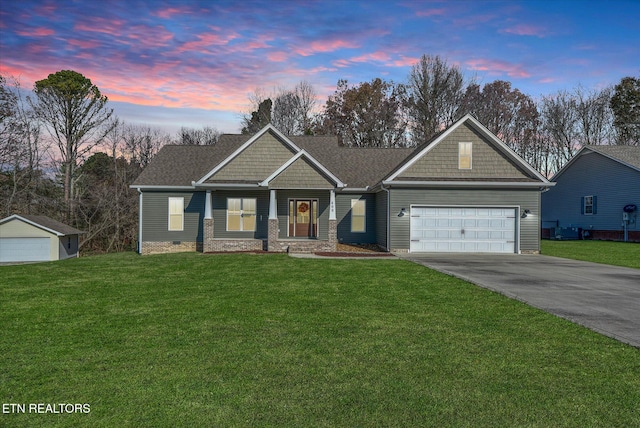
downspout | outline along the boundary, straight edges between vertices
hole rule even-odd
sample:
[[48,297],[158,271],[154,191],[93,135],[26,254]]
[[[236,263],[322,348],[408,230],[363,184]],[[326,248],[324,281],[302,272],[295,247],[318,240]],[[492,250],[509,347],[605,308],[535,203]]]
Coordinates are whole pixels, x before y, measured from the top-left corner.
[[383,183],[380,184],[381,189],[385,191],[387,194],[386,220],[386,251],[390,251],[390,193],[389,189],[385,188]]
[[140,188],[138,188],[139,196],[139,235],[138,248],[138,252],[141,256],[142,252],[142,222],[143,218],[142,213],[143,207],[142,202],[143,204],[143,194]]

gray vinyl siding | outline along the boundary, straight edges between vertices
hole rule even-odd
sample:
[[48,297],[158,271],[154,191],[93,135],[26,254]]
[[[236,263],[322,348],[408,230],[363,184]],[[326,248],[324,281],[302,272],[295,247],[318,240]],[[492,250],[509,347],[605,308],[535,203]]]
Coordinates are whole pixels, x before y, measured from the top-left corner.
[[[344,243],[363,244],[376,243],[376,223],[375,198],[375,194],[361,194],[345,193],[336,195],[337,238],[339,242]],[[351,232],[351,199],[361,199],[365,200],[366,217],[365,218],[365,232]]]
[[439,206],[467,206],[488,207],[495,206],[519,208],[522,210],[529,209],[532,213],[525,219],[516,218],[521,235],[515,238],[519,241],[519,247],[521,251],[539,251],[540,225],[540,190],[479,190],[457,189],[391,189],[390,198],[390,216],[391,230],[390,245],[391,249],[409,249],[410,241],[410,215],[398,217],[397,213],[405,207],[409,214],[411,205]]
[[[203,242],[203,222],[204,212],[205,192],[155,192],[145,191],[142,197],[142,240],[145,242],[164,242],[169,241],[192,242]],[[169,204],[168,199],[171,197],[184,197],[184,227],[182,231],[168,231],[168,216]]]
[[[622,215],[624,206],[630,204],[640,207],[640,172],[597,153],[582,154],[555,180],[557,184],[542,195],[542,227],[576,227],[585,229],[604,230],[622,230]],[[584,196],[597,196],[596,207],[596,213],[591,215],[582,214],[582,200]],[[638,223],[639,214],[636,214],[636,221],[629,224],[629,230],[640,230]]]
[[381,191],[375,194],[375,207],[376,229],[375,231],[376,235],[376,243],[384,248],[388,248],[387,237],[387,203],[388,199],[386,191]]
[[[268,239],[269,194],[268,190],[218,190],[211,193],[213,201],[212,205],[214,222],[214,238],[237,239]],[[257,203],[256,208],[256,231],[227,231],[227,198],[255,198]]]
[[323,240],[328,240],[328,228],[329,212],[330,192],[322,190],[277,190],[277,208],[279,223],[279,239],[288,239],[288,223],[289,199],[318,199],[319,208],[318,223],[318,239]]

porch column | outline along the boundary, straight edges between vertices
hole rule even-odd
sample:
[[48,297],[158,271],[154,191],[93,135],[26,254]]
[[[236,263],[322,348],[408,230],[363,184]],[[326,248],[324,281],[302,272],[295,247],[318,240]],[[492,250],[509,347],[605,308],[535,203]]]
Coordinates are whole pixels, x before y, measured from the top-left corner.
[[332,189],[330,192],[330,203],[329,220],[337,220],[336,213],[335,191],[335,190]]
[[333,188],[330,192],[330,205],[328,227],[328,241],[329,251],[336,251],[337,243],[337,221],[336,210],[335,191]]
[[212,206],[211,199],[212,195],[211,194],[211,190],[207,190],[206,192],[205,205],[205,214],[204,218],[207,219],[211,219],[212,217]]
[[213,195],[211,190],[207,190],[205,200],[205,213],[203,221],[203,245],[202,252],[210,252],[214,251],[214,220],[212,214],[212,199]]
[[269,211],[268,228],[267,251],[282,252],[282,248],[278,246],[279,226],[279,222],[277,212],[277,193],[275,189],[270,189]]
[[277,219],[277,197],[276,190],[272,189],[270,191],[270,195],[269,216],[269,220]]

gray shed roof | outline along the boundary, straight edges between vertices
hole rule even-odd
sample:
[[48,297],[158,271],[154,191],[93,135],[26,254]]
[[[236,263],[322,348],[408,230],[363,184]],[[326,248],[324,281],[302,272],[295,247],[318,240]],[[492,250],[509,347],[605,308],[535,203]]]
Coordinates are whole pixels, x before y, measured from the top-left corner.
[[19,215],[15,214],[0,220],[0,223],[15,219],[24,220],[33,225],[42,229],[44,229],[54,233],[59,236],[81,234],[86,233],[46,216],[40,215],[25,215],[21,214]]

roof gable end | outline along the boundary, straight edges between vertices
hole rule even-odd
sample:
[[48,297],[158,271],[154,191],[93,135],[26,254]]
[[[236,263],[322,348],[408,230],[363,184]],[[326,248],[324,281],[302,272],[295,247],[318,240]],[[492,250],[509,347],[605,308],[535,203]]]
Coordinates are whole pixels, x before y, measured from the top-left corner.
[[[468,114],[442,132],[423,148],[417,150],[383,182],[388,183],[407,181],[422,168],[421,179],[427,181],[432,176],[441,182],[447,179],[452,181],[463,180],[482,180],[488,183],[495,180],[504,181],[510,179],[515,182],[525,180],[537,183],[551,184],[548,180],[532,167],[476,119],[472,115]],[[477,154],[479,159],[483,159],[483,164],[476,167],[477,163],[472,159],[472,169],[466,170],[459,170],[457,166],[458,160],[457,142],[479,142],[484,145],[473,149],[473,158]],[[440,170],[435,169],[433,174],[423,171],[429,168],[429,156],[436,153],[441,156],[450,164],[447,168],[434,158],[431,164],[440,166]],[[453,148],[452,138],[456,140]]]

